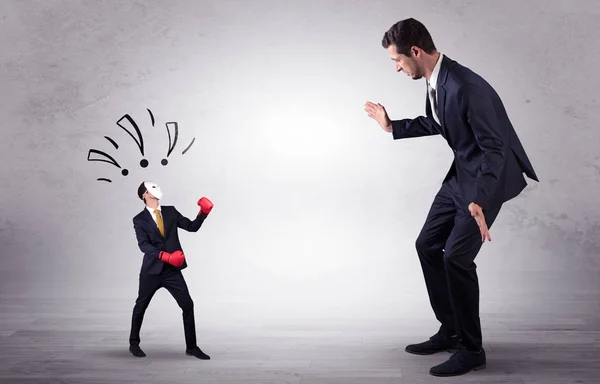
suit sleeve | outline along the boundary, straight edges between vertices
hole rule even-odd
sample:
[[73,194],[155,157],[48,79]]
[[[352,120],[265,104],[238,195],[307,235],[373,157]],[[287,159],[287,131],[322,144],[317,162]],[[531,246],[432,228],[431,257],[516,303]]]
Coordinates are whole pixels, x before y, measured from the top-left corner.
[[159,258],[160,250],[152,245],[149,239],[148,235],[141,225],[139,221],[134,219],[133,222],[135,232],[138,244],[140,250],[145,254],[151,255],[152,257]]
[[413,119],[404,119],[392,121],[392,134],[394,140],[401,139],[428,136],[440,134],[439,130],[433,122],[428,118],[424,116],[419,116]]
[[188,218],[184,216],[178,211],[174,208],[176,214],[177,226],[180,228],[189,232],[197,232],[200,228],[208,215],[205,213],[199,213],[193,221]]
[[504,135],[495,113],[492,102],[488,94],[480,87],[470,84],[465,84],[458,90],[458,101],[462,112],[474,134],[475,139],[483,154],[475,183],[474,203],[483,208],[488,205],[495,190],[505,164]]

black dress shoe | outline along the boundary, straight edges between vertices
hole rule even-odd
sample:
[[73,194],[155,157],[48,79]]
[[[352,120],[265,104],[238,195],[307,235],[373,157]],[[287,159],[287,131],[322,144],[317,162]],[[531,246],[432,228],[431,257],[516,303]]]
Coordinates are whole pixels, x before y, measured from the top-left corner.
[[452,350],[457,348],[458,342],[458,337],[454,336],[450,337],[440,333],[437,333],[428,340],[424,342],[417,344],[413,344],[406,346],[405,351],[409,353],[420,355],[429,355],[440,352]]
[[146,357],[146,355],[143,351],[139,346],[140,345],[130,345],[129,350],[135,357]]
[[197,346],[195,347],[186,349],[186,355],[195,357],[202,360],[210,360],[210,357],[206,354],[198,347]]
[[463,348],[461,348],[456,352],[445,362],[430,369],[430,374],[434,376],[439,376],[443,377],[450,376],[456,376],[465,374],[471,371],[476,371],[484,369],[486,366],[486,356],[483,348],[478,352],[469,351]]

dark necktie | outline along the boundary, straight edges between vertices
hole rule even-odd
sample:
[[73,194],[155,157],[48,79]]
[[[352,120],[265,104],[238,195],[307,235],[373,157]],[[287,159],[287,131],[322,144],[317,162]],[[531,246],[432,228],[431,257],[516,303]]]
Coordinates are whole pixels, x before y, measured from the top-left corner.
[[436,116],[439,116],[437,103],[437,99],[436,90],[431,87],[430,88],[430,93],[433,104],[433,106]]

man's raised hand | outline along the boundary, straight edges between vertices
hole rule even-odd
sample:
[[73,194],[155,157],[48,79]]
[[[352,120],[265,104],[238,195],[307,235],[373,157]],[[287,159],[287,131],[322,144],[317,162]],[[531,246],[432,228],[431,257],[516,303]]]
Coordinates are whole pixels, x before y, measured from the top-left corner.
[[385,109],[381,104],[377,103],[377,104],[367,101],[365,104],[365,110],[369,117],[373,118],[381,127],[384,131],[388,132],[392,132],[392,124],[389,118]]

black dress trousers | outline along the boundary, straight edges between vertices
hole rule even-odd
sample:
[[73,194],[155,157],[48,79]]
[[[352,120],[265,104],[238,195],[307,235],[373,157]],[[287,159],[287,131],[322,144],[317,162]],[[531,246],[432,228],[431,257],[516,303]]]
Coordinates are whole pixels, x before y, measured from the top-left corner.
[[[479,313],[479,284],[474,261],[482,245],[481,233],[475,220],[468,210],[468,202],[461,197],[455,175],[444,183],[435,197],[423,227],[416,241],[416,247],[425,280],[431,306],[437,319],[441,323],[440,332],[449,336],[458,335],[459,343],[469,350],[478,351],[482,345],[482,336]],[[483,210],[488,227],[491,227],[501,208],[501,204],[487,207]]]
[[130,337],[130,344],[135,345],[139,345],[140,341],[140,331],[146,310],[152,298],[159,288],[163,288],[167,289],[179,305],[182,311],[186,348],[190,349],[197,346],[194,313],[194,304],[189,292],[186,282],[180,270],[167,264],[159,275],[140,274],[139,279],[139,289],[132,316],[132,321]]

